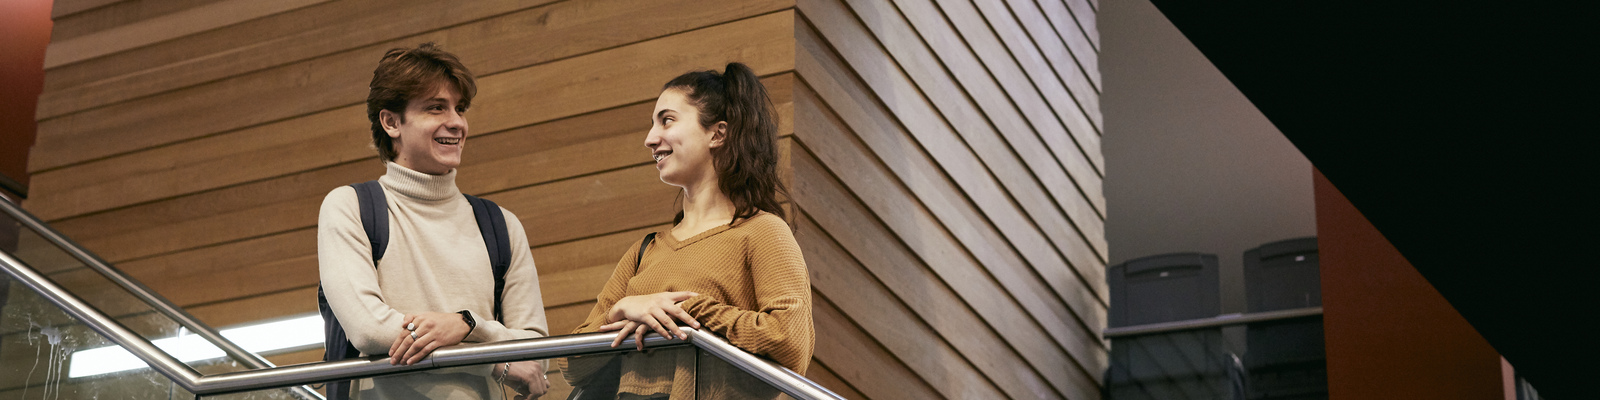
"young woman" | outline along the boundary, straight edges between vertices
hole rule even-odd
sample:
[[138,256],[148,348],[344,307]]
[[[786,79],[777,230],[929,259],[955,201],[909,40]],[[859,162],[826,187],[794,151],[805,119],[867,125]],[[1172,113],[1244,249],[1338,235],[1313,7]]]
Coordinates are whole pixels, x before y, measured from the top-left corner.
[[[813,353],[814,341],[809,280],[802,255],[776,198],[785,191],[777,175],[777,117],[765,89],[749,66],[731,62],[723,73],[699,71],[681,75],[665,84],[652,115],[653,125],[645,140],[664,183],[682,188],[683,208],[675,217],[673,226],[631,246],[600,293],[595,307],[574,333],[617,331],[615,346],[629,336],[641,339],[646,332],[679,337],[679,324],[701,329],[727,338],[732,344],[803,374]],[[721,363],[695,363],[694,352],[631,353],[621,356],[617,398],[772,398],[776,393],[740,376],[747,375]],[[574,359],[565,377],[577,386],[604,375],[596,372],[608,361]]]

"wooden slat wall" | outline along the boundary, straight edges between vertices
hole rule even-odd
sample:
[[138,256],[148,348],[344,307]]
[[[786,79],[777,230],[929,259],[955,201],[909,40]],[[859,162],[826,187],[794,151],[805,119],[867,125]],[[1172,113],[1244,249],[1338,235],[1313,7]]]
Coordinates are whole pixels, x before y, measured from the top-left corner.
[[[1098,398],[1107,345],[1100,337],[1106,312],[1103,165],[1099,150],[1098,68],[1094,5],[1087,0],[752,0],[710,6],[691,0],[494,0],[459,3],[363,0],[260,2],[233,0],[58,0],[55,36],[39,111],[39,138],[30,160],[33,193],[25,207],[214,327],[314,311],[316,217],[321,198],[336,186],[375,178],[383,172],[370,151],[363,103],[371,69],[385,49],[433,40],[456,54],[479,76],[480,94],[468,116],[472,135],[458,183],[463,191],[484,196],[514,211],[527,227],[553,332],[566,332],[580,322],[618,257],[638,236],[671,223],[673,188],[660,184],[641,145],[658,85],[677,74],[741,60],[762,75],[781,113],[785,178],[792,184],[792,223],[812,271],[819,337],[810,377],[850,398]],[[105,284],[66,259],[40,255],[38,266],[89,294]],[[314,361],[319,351],[271,356],[279,364]]]
[[1101,337],[1106,315],[1103,167],[1099,146],[1097,42],[1092,7],[1084,0],[798,0],[796,30],[795,134],[790,157],[794,173],[797,234],[811,269],[818,302],[818,329],[831,344],[818,344],[816,361],[862,396],[872,398],[1099,398],[1108,345]]

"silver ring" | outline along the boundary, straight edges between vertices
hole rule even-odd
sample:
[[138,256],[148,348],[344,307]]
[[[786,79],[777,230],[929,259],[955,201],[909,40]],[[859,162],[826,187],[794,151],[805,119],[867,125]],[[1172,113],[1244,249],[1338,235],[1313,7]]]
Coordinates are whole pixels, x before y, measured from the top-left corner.
[[406,330],[415,332],[416,326],[414,322],[412,323],[408,323],[407,327],[406,325]]
[[409,333],[410,337],[414,340],[418,340],[419,338],[415,332],[414,331]]

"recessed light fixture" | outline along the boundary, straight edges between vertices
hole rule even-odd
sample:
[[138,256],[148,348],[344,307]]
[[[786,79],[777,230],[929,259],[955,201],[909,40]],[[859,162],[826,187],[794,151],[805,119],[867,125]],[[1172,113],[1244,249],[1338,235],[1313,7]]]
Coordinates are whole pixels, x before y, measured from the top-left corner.
[[[278,351],[307,350],[323,346],[323,321],[318,313],[309,315],[240,325],[220,330],[221,335],[248,351],[259,354]],[[70,357],[68,377],[73,378],[92,376],[149,367],[147,364],[120,346],[108,346],[74,352]],[[184,363],[226,357],[222,350],[203,338],[180,329],[179,334],[173,337],[155,340],[151,343]]]

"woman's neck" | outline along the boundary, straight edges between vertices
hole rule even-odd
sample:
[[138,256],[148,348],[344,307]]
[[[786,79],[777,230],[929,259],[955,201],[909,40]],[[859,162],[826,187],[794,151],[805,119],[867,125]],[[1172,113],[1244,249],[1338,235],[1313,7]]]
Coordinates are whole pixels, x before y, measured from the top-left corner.
[[684,188],[685,200],[683,206],[684,218],[673,230],[674,235],[679,239],[685,239],[720,225],[731,223],[735,213],[735,207],[731,200],[720,189],[715,183],[710,182]]

